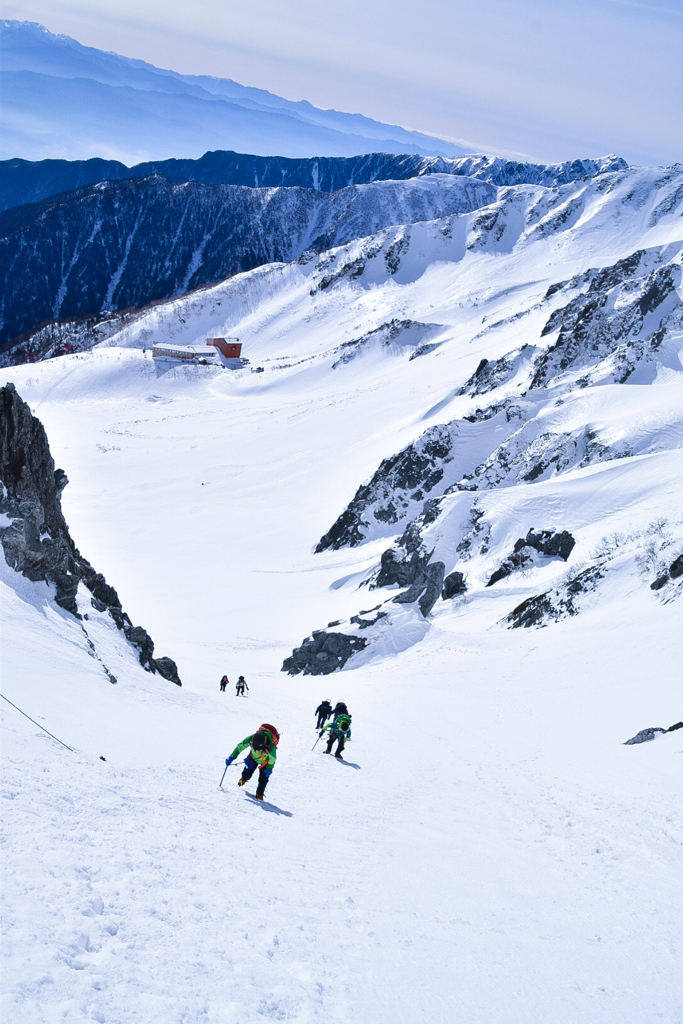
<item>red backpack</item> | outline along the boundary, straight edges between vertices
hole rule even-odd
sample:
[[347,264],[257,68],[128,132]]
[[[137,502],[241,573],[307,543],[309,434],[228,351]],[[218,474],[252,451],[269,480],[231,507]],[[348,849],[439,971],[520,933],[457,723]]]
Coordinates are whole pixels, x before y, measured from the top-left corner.
[[266,723],[259,726],[259,731],[263,730],[267,730],[271,735],[276,748],[279,742],[280,736],[278,731],[271,725]]

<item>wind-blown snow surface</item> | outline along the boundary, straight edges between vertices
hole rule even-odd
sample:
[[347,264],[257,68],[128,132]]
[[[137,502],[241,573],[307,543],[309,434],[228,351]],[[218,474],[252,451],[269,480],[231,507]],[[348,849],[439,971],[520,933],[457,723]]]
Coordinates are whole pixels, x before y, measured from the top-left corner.
[[[280,662],[309,631],[383,600],[362,587],[392,537],[378,533],[359,546],[314,554],[314,545],[380,463],[426,431],[514,393],[514,374],[483,397],[464,387],[483,357],[495,361],[527,344],[542,350],[558,338],[540,333],[550,317],[589,289],[586,270],[612,266],[638,249],[660,249],[646,266],[678,267],[681,238],[676,176],[636,170],[554,191],[530,185],[509,191],[494,209],[386,231],[302,263],[262,268],[148,312],[100,350],[2,371],[45,424],[55,461],[70,477],[62,505],[75,542],[115,584],[124,605],[178,663],[182,690],[145,675],[110,623],[84,604],[89,635],[119,683],[113,687],[89,652],[79,623],[51,603],[48,591],[3,567],[3,694],[71,747],[72,754],[3,703],[6,1019],[98,1022],[417,1021],[439,1016],[465,1024],[681,1021],[683,835],[680,810],[681,731],[635,747],[621,745],[640,729],[679,722],[681,601],[675,586],[652,592],[652,558],[681,551],[682,345],[670,294],[663,354],[648,349],[629,384],[595,373],[583,388],[565,377],[533,413],[571,432],[590,422],[606,444],[625,432],[637,452],[481,491],[490,525],[489,547],[466,564],[472,587],[463,601],[439,601],[427,620],[411,606],[397,606],[387,638],[326,679],[282,675]],[[507,630],[502,621],[520,601],[544,591],[612,545],[611,575],[578,615],[539,630]],[[263,808],[237,789],[234,767],[219,791],[224,756],[264,719],[282,730],[278,759]],[[201,340],[215,334],[239,334],[252,367],[233,373],[212,367],[156,367],[143,343]],[[577,542],[567,565],[539,564],[487,589],[489,574],[530,527],[571,530]],[[345,765],[314,751],[313,710],[322,697],[347,701],[355,722]],[[240,671],[252,687],[246,701],[230,692]],[[488,451],[496,449],[499,420],[490,418]],[[217,690],[223,671],[232,679],[227,695]],[[545,298],[550,284],[577,281]],[[628,308],[625,284],[615,297]]]

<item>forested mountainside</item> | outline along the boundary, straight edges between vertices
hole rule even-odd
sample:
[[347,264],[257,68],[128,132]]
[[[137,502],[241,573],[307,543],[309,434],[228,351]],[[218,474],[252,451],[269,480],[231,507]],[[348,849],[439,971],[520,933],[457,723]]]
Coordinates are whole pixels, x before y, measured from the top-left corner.
[[258,187],[301,186],[329,192],[351,185],[380,180],[401,180],[429,173],[445,173],[480,178],[498,185],[533,184],[553,185],[626,167],[625,161],[617,157],[607,157],[596,160],[575,160],[553,165],[546,165],[480,156],[454,158],[378,153],[349,157],[321,157],[300,159],[249,155],[225,151],[212,151],[195,160],[171,159],[145,162],[129,167],[118,161],[98,158],[71,161],[50,159],[38,161],[13,159],[0,161],[0,210],[28,203],[36,203],[53,195],[100,182],[139,178],[157,174],[172,182],[193,181],[204,184],[228,184]]

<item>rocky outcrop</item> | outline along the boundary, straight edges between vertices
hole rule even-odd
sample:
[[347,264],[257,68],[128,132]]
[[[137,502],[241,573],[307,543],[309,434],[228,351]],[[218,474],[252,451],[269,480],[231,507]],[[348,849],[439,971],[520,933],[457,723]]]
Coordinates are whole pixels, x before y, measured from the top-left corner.
[[466,592],[468,588],[464,574],[458,571],[454,571],[444,578],[442,592],[441,596],[443,600],[449,600]]
[[409,587],[413,585],[419,577],[423,575],[430,556],[427,552],[416,550],[408,552],[398,546],[382,552],[380,568],[375,580],[371,585],[372,589],[394,586]]
[[683,728],[683,722],[679,722],[666,729],[655,727],[650,727],[639,731],[635,736],[624,742],[624,745],[634,745],[653,740],[659,735],[674,731]]
[[536,358],[530,389],[546,387],[555,377],[570,370],[584,370],[578,382],[582,387],[596,381],[623,383],[631,376],[639,363],[656,357],[664,336],[663,326],[669,321],[681,325],[681,304],[676,291],[681,282],[681,266],[667,262],[671,258],[668,246],[637,251],[613,265],[600,270],[591,270],[568,283],[566,287],[588,287],[566,305],[556,310],[543,327],[541,338],[558,330],[558,337],[553,345]]
[[568,531],[535,531],[530,529],[525,538],[519,538],[514,545],[513,551],[493,573],[486,585],[488,587],[505,578],[515,571],[530,566],[534,561],[534,552],[550,558],[560,558],[566,562],[575,546],[575,540]]
[[[374,344],[386,348],[411,351],[411,360],[438,347],[438,343],[430,344],[428,339],[444,330],[443,325],[395,318],[357,338],[344,343],[338,348],[339,356],[333,364],[334,369],[349,362]],[[322,290],[331,283],[331,279],[323,276],[318,287]]]
[[435,561],[426,565],[411,587],[404,593],[393,599],[397,603],[404,604],[417,602],[422,614],[425,619],[441,595],[446,567],[442,561]]
[[283,662],[282,670],[291,675],[302,673],[306,675],[326,675],[342,668],[353,654],[364,649],[367,645],[367,640],[363,637],[353,636],[340,633],[329,633],[325,631],[314,631],[311,637],[305,639],[300,647],[294,649],[292,655]]
[[672,580],[678,579],[683,576],[683,553],[672,562],[667,571],[661,574],[654,582],[650,584],[650,589],[656,591],[661,589]]
[[108,311],[84,317],[78,317],[71,319],[51,320],[17,336],[10,346],[0,346],[0,366],[19,365],[90,350],[95,346],[103,342],[139,317],[141,311],[130,309],[125,311],[113,313]]
[[599,582],[604,576],[603,566],[595,565],[579,571],[562,585],[547,592],[527,599],[515,608],[504,620],[510,628],[542,626],[579,613],[579,596],[595,590]]
[[353,547],[376,535],[397,533],[399,528],[421,516],[424,510],[432,507],[436,499],[458,486],[464,474],[474,470],[483,451],[490,452],[491,421],[503,429],[493,435],[498,438],[515,430],[519,411],[505,403],[486,410],[480,410],[465,419],[457,419],[430,428],[415,441],[382,462],[368,483],[360,486],[351,502],[316,546],[316,552],[348,546]]
[[81,581],[90,592],[92,607],[101,612],[108,611],[129,642],[137,649],[140,663],[147,671],[156,672],[180,686],[176,664],[169,658],[153,659],[154,643],[145,630],[134,626],[122,608],[117,593],[80,553],[73,543],[61,507],[61,493],[68,481],[63,469],[55,469],[44,427],[17,393],[13,383],[0,388],[0,478],[2,485],[0,539],[7,564],[33,581],[44,581],[55,586],[55,603],[79,619],[77,592]]

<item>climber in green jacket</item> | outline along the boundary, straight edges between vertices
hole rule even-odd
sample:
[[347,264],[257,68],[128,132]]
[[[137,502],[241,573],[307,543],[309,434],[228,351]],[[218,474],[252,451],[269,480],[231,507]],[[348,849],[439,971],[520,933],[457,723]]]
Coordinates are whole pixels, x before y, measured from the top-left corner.
[[271,724],[262,724],[256,733],[247,737],[240,743],[236,747],[226,761],[226,766],[232,764],[242,751],[249,747],[249,752],[244,762],[245,766],[237,786],[243,786],[253,775],[257,768],[259,769],[259,779],[256,794],[256,799],[263,800],[264,792],[274,768],[277,754],[277,747],[280,736],[278,731]]
[[338,745],[337,750],[334,756],[341,759],[346,742],[350,741],[351,737],[351,716],[347,714],[340,714],[335,718],[333,722],[325,726],[320,732],[320,737],[329,730],[329,735],[326,749],[323,753],[330,754],[335,741],[338,741]]

